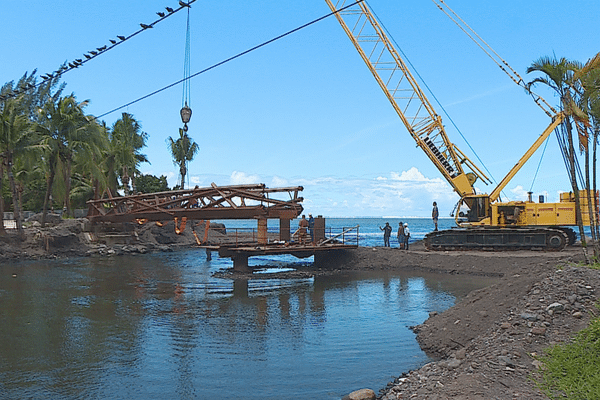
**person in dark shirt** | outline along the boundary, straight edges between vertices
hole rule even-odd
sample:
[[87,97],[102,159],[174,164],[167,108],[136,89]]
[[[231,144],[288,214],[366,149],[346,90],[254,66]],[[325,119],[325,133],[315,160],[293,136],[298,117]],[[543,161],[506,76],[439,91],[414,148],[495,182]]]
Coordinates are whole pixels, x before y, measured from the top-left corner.
[[386,224],[383,228],[381,227],[380,226],[380,230],[384,231],[384,247],[390,247],[389,239],[390,239],[392,228],[389,224],[389,222],[386,222]]

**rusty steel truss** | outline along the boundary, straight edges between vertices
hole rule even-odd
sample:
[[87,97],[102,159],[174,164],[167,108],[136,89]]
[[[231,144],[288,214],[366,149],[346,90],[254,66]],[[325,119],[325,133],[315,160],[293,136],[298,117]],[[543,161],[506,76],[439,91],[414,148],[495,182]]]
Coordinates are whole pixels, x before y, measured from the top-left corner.
[[[186,218],[192,220],[249,219],[293,219],[299,216],[303,209],[301,203],[304,199],[298,195],[304,187],[267,188],[265,184],[224,186],[218,186],[212,182],[211,187],[169,191],[164,192],[117,197],[113,197],[109,192],[102,198],[88,201],[88,219],[93,222],[111,222],[115,223],[137,221],[165,221]],[[287,193],[290,199],[282,200],[271,198],[273,194]]]

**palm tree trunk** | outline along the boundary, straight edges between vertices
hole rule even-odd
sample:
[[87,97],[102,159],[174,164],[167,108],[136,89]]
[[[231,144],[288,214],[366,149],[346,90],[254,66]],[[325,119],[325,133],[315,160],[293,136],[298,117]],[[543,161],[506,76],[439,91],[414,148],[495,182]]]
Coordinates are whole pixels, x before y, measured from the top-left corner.
[[589,219],[589,223],[593,244],[593,250],[594,258],[597,259],[600,254],[599,252],[596,233],[595,224],[595,218],[593,209],[594,209],[592,202],[596,195],[592,196],[591,184],[590,179],[590,168],[589,145],[589,139],[585,148],[585,169],[587,208],[588,215]]
[[65,182],[66,188],[65,203],[66,213],[68,217],[73,217],[73,213],[72,212],[70,199],[71,183],[71,175],[72,163],[71,159],[67,159],[66,161],[65,174]]
[[136,195],[137,193],[136,183],[135,176],[135,170],[132,174],[131,179],[131,193],[132,195]]
[[593,151],[592,170],[593,178],[592,176],[593,184],[594,211],[593,217],[595,224],[596,237],[600,237],[600,227],[599,229],[600,222],[598,218],[599,216],[597,211],[599,206],[596,201],[597,197],[597,177],[596,173],[597,163],[597,145],[598,135],[600,132],[600,127],[595,127],[593,135]]
[[[586,178],[585,176],[586,182],[586,194],[588,206],[588,211],[590,227],[593,242],[596,243],[596,235],[594,225],[595,225],[595,221],[593,217],[592,196],[591,190],[590,173],[590,166],[589,147],[586,146],[585,151],[585,168]],[[588,143],[589,146],[589,140]]]
[[47,181],[47,186],[45,195],[43,208],[41,225],[44,227],[47,214],[50,195],[52,192],[53,180],[54,182],[55,169],[53,165],[50,165],[50,172]]
[[124,193],[126,196],[130,194],[129,187],[129,181],[130,179],[127,168],[126,166],[123,166],[123,173],[121,177],[121,180],[123,185]]
[[566,131],[568,144],[568,156],[570,175],[571,184],[574,196],[576,209],[576,219],[579,230],[581,241],[582,250],[585,258],[586,264],[590,263],[586,247],[585,233],[583,225],[579,192],[575,167],[575,151],[573,143],[572,130],[572,125],[569,117],[567,117],[564,122],[566,127]]
[[8,175],[10,188],[12,193],[13,201],[13,205],[14,217],[17,229],[18,235],[21,239],[24,239],[24,232],[22,224],[22,217],[21,212],[19,206],[18,194],[12,170],[12,160],[9,159],[7,164]]
[[184,189],[185,177],[187,173],[187,169],[185,165],[185,161],[184,159],[180,168],[181,180],[181,189]]
[[5,235],[6,233],[3,220],[4,220],[4,200],[2,195],[3,181],[3,173],[4,175],[3,163],[1,159],[0,161],[0,218],[0,235]]

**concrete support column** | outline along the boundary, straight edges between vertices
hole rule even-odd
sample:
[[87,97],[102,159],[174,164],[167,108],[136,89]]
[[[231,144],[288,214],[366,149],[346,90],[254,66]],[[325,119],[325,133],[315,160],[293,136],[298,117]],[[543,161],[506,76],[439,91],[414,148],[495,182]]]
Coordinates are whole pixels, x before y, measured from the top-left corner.
[[314,219],[314,241],[317,243],[322,240],[325,240],[325,218],[323,218],[321,214]]
[[248,280],[246,279],[235,279],[233,285],[233,292],[235,297],[242,298],[247,298],[248,296]]
[[280,218],[279,223],[280,236],[279,239],[281,241],[289,242],[291,238],[290,227],[290,219],[288,219]]
[[268,241],[267,232],[267,219],[265,218],[259,218],[258,221],[257,225],[258,239],[258,244],[261,245],[266,245]]
[[251,270],[248,265],[248,255],[243,253],[237,253],[231,257],[233,262],[233,268],[235,272],[251,272]]

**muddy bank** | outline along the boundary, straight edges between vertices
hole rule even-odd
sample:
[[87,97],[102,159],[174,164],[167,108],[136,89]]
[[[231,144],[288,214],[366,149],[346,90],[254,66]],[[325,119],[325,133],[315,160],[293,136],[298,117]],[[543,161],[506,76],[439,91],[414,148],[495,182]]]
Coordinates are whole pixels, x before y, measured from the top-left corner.
[[[57,215],[50,215],[49,222],[44,228],[34,219],[27,224],[24,238],[19,238],[16,230],[12,229],[7,231],[6,235],[0,237],[0,259],[26,259],[113,255],[143,253],[158,251],[171,251],[176,248],[196,246],[196,240],[193,231],[203,239],[204,231],[204,226],[197,225],[192,221],[179,235],[175,231],[174,222],[165,223],[162,227],[152,223],[141,225],[135,223],[91,226],[88,220],[84,218],[76,219],[62,219]],[[216,227],[209,230],[208,238],[214,242],[228,241],[227,233]]]
[[345,262],[352,269],[411,269],[459,275],[486,275],[499,277],[498,283],[470,293],[449,310],[439,314],[432,313],[424,323],[413,328],[423,350],[437,361],[399,377],[379,392],[379,399],[467,399],[471,400],[508,399],[546,399],[531,380],[538,370],[539,364],[535,357],[551,345],[566,341],[578,331],[586,327],[591,315],[596,311],[597,289],[600,284],[600,271],[575,266],[582,260],[581,248],[573,247],[561,252],[549,253],[526,251],[501,253],[473,252],[449,252],[439,253],[427,252],[423,247],[415,246],[408,252],[383,248],[372,249],[362,248],[348,255]]

